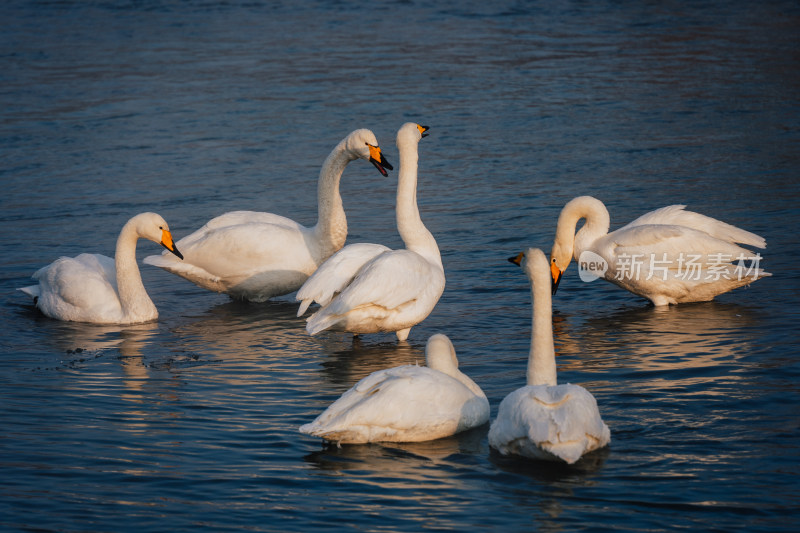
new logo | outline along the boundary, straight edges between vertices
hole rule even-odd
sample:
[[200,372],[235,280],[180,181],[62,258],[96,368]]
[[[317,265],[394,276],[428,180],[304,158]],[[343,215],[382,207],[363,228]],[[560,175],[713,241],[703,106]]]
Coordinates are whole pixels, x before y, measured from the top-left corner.
[[580,279],[587,283],[603,277],[608,269],[608,265],[604,258],[593,252],[588,250],[585,250],[580,254],[578,262]]

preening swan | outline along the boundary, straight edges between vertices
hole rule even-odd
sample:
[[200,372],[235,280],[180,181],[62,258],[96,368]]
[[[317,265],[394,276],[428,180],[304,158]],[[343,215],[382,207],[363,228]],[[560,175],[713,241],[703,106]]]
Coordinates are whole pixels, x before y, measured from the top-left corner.
[[335,254],[314,273],[297,292],[296,299],[302,302],[297,316],[303,314],[313,300],[323,306],[308,319],[306,329],[311,336],[326,329],[350,332],[355,334],[394,331],[400,341],[406,340],[411,328],[426,318],[435,306],[444,290],[445,278],[439,249],[434,238],[421,221],[416,200],[418,144],[429,128],[406,122],[397,133],[400,162],[398,177],[396,216],[398,231],[407,248],[394,251],[378,244],[358,244],[348,245]]
[[[763,248],[767,245],[762,237],[704,215],[684,210],[684,205],[668,206],[646,214],[614,232],[608,233],[610,221],[609,213],[603,203],[593,197],[583,196],[569,201],[559,215],[555,240],[551,254],[551,270],[554,293],[565,270],[573,257],[581,266],[592,265],[596,268],[581,271],[600,277],[660,305],[712,300],[715,296],[769,275],[757,266],[761,257],[735,243]],[[583,227],[575,234],[576,225],[580,219],[586,219]]]
[[66,321],[87,322],[101,324],[131,324],[145,322],[157,319],[158,311],[145,290],[136,261],[136,242],[141,237],[161,244],[178,258],[183,257],[173,242],[169,227],[162,217],[154,213],[142,213],[130,219],[123,227],[118,237],[114,259],[98,254],[81,254],[74,258],[62,257],[51,264],[38,270],[32,277],[40,283],[19,289],[33,297],[35,304],[46,316]]
[[364,378],[332,404],[312,422],[299,427],[301,432],[339,443],[396,442],[418,442],[442,438],[487,423],[490,410],[487,398],[479,386],[459,370],[454,348],[448,337],[442,334],[435,334],[429,338],[426,348],[427,367],[408,365],[377,371]]
[[575,462],[584,454],[607,445],[610,441],[610,431],[601,418],[595,398],[584,388],[573,384],[558,385],[552,328],[551,284],[547,259],[540,249],[529,249],[524,253],[523,265],[532,286],[533,309],[532,336],[527,369],[527,386],[518,389],[504,398],[499,407],[496,419],[492,422],[488,436],[490,445],[504,455],[518,455],[534,459],[561,460],[571,464]]
[[344,245],[347,234],[347,223],[339,190],[340,179],[347,164],[358,158],[370,161],[385,177],[392,167],[383,156],[373,133],[365,128],[351,133],[340,142],[327,157],[320,172],[318,184],[318,223],[309,229],[288,218],[270,213],[245,211],[229,212],[213,219],[200,229],[178,241],[178,246],[183,250],[185,261],[177,261],[167,254],[146,257],[143,262],[165,269],[209,290],[226,293],[235,298],[259,302],[296,291],[316,268]]

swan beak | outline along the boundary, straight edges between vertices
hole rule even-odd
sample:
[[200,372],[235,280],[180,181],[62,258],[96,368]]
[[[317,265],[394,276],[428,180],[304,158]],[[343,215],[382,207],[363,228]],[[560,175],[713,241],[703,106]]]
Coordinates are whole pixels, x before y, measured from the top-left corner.
[[430,134],[426,133],[429,129],[429,127],[427,126],[417,125],[417,127],[420,132],[422,139]]
[[384,177],[389,176],[385,169],[393,170],[392,165],[386,160],[379,147],[371,145],[367,143],[369,150],[370,156],[369,160],[378,170]]
[[563,273],[556,265],[554,262],[551,262],[552,291],[552,295],[555,295],[559,284],[562,277]]
[[164,247],[182,260],[184,259],[183,255],[179,252],[173,241],[170,231],[166,230],[162,230],[162,239],[160,243]]
[[520,266],[523,258],[524,258],[524,253],[520,252],[518,255],[511,257],[508,258],[508,261],[518,266]]

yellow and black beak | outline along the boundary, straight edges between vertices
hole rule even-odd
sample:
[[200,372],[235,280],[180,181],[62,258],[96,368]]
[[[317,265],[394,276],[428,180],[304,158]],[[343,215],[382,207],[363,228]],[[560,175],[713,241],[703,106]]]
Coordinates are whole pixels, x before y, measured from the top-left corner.
[[179,251],[175,245],[171,234],[169,230],[162,229],[162,239],[160,243],[164,247],[182,260],[184,259],[183,255]]
[[373,164],[384,177],[388,176],[386,169],[393,170],[392,165],[388,163],[381,151],[380,147],[371,145],[368,143],[366,143],[369,149],[370,157],[369,161]]
[[518,266],[520,266],[523,258],[524,258],[524,252],[521,252],[515,256],[511,257],[508,258],[508,261]]
[[563,271],[558,268],[555,261],[551,261],[552,295],[555,295],[556,292],[561,279],[563,275]]
[[429,127],[427,126],[417,125],[417,127],[420,132],[422,138],[428,136],[428,133],[426,133],[429,129]]

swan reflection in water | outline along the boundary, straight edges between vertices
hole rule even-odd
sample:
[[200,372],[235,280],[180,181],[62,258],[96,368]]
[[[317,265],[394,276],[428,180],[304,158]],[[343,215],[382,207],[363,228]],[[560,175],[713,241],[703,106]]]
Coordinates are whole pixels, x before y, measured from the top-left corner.
[[[415,474],[415,469],[424,468],[434,463],[447,462],[450,457],[463,454],[470,455],[486,455],[489,451],[486,436],[488,429],[488,423],[483,426],[471,429],[449,437],[428,441],[412,443],[391,443],[345,444],[338,446],[334,443],[321,444],[321,450],[305,455],[304,460],[322,472],[338,473],[345,471],[355,471],[368,472],[381,478],[389,477],[414,483],[416,475],[419,482],[419,476],[428,477],[434,473],[427,471],[423,474]],[[443,473],[446,469],[435,469],[435,476],[450,477]]]
[[172,328],[172,333],[179,338],[179,344],[185,348],[193,349],[204,352],[211,352],[231,358],[269,355],[273,351],[277,351],[285,357],[287,353],[303,353],[312,349],[315,344],[304,331],[305,324],[303,320],[296,317],[297,304],[278,300],[256,303],[239,300],[230,300],[206,310],[200,315],[183,318],[179,324]]
[[701,370],[728,364],[735,364],[751,350],[756,340],[753,332],[757,331],[759,320],[755,309],[737,304],[714,302],[683,304],[684,305],[626,309],[610,315],[588,319],[578,327],[570,326],[571,317],[558,321],[556,327],[556,348],[559,355],[559,369],[588,371],[601,373],[609,369],[627,370],[650,373],[652,381],[662,382],[677,379],[676,372],[686,378],[694,378],[701,374],[707,378],[715,377]]

